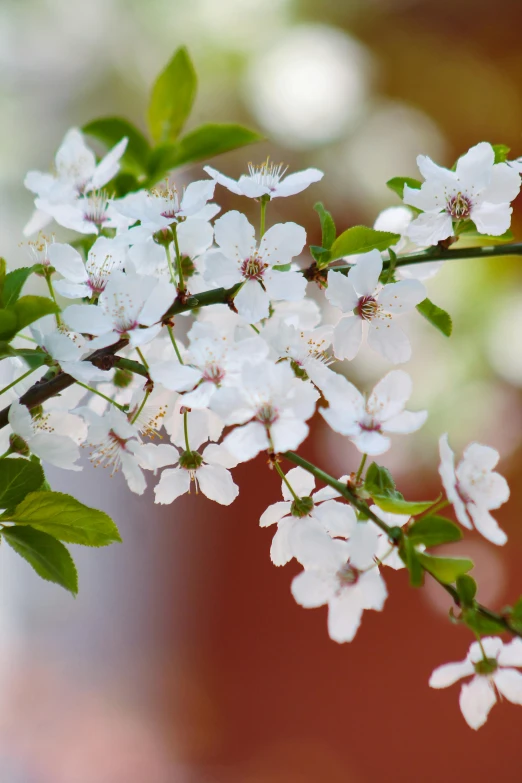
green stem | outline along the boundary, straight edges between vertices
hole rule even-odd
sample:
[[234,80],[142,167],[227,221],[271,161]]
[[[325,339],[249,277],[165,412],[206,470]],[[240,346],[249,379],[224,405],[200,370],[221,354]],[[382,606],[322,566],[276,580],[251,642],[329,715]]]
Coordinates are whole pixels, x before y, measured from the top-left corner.
[[118,368],[123,370],[127,370],[131,372],[142,376],[149,379],[149,374],[147,369],[140,363],[134,360],[128,359],[124,357],[116,357],[116,360],[114,366]]
[[165,248],[168,265],[173,285],[176,286],[177,282],[175,273],[172,261],[172,258],[169,244],[165,244]]
[[36,368],[30,368],[29,370],[9,384],[1,390],[0,391],[0,395],[1,395],[10,389],[34,372]]
[[366,453],[362,455],[362,458],[357,472],[355,482],[356,480],[356,484],[360,481],[367,459],[368,455]]
[[105,395],[98,390],[77,380],[76,381],[77,384],[94,394],[102,398],[123,412],[126,413],[125,407],[109,397]]
[[[335,489],[357,509],[374,522],[388,537],[391,542],[397,544],[400,539],[395,535],[395,531],[372,512],[365,501],[361,500],[352,490],[345,485],[295,453],[289,451],[281,455],[291,462],[305,469],[321,481]],[[475,608],[479,614],[502,625],[507,632],[522,638],[522,633],[511,626],[507,618],[490,610],[481,604],[477,604]],[[450,595],[456,605],[460,606],[459,595],[454,585],[444,583],[432,574],[429,575]],[[404,533],[400,532],[401,538]]]
[[190,452],[191,450],[189,441],[188,428],[188,413],[186,410],[183,415],[184,417],[184,434],[185,440],[186,450]]
[[134,424],[136,420],[137,420],[143,409],[151,392],[150,390],[147,390],[141,403],[135,415],[132,417],[131,424]]
[[183,360],[175,339],[172,327],[170,324],[167,327],[170,338],[177,357],[180,364],[184,364]]
[[0,459],[6,458],[8,456],[12,453],[11,448],[8,448],[1,456],[0,454]]
[[254,324],[250,324],[250,326],[259,336],[260,332],[260,331]]
[[185,285],[182,266],[182,258],[180,253],[178,240],[177,233],[177,225],[174,223],[172,226],[172,230],[173,236],[176,255],[176,261],[178,273],[178,287],[179,291],[183,293],[185,290]]
[[[57,307],[59,308],[58,302],[57,302],[51,278],[51,273],[48,271],[46,271],[44,276],[52,299]],[[61,325],[60,315],[57,313],[55,316],[56,323],[58,327]]]
[[138,346],[135,346],[135,349],[139,356],[143,365],[147,371],[149,370],[149,366],[142,352]]
[[445,499],[435,504],[419,515],[417,516],[417,520],[423,517],[432,515],[446,507],[450,505],[450,500]]
[[266,217],[266,212],[268,201],[266,197],[262,196],[260,202],[260,240],[264,235],[265,231]]
[[289,490],[295,501],[299,502],[300,498],[299,497],[294,490],[291,485],[283,471],[278,462],[274,462],[276,470],[283,481]]

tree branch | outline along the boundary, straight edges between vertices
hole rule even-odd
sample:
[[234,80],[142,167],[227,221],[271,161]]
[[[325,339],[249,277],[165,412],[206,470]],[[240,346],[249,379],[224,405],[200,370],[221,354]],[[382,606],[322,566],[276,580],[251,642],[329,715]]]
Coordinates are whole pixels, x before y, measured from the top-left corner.
[[[375,523],[385,533],[393,544],[398,544],[404,534],[400,528],[393,528],[388,525],[370,510],[366,502],[358,497],[356,493],[343,483],[323,471],[297,454],[289,451],[282,454],[285,459],[301,467],[337,491],[356,508]],[[522,638],[522,633],[513,628],[506,617],[492,611],[486,607],[477,603],[475,610],[485,618],[495,621],[503,626],[506,632]],[[458,593],[453,585],[443,583],[432,574],[423,568],[424,572],[429,574],[452,598],[456,606],[460,607],[460,601]]]

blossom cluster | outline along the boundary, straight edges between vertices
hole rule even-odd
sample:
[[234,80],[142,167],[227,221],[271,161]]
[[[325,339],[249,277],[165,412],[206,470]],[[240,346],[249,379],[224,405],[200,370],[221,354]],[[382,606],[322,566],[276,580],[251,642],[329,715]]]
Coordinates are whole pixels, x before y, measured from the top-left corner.
[[[219,504],[230,505],[240,493],[231,471],[262,453],[281,477],[283,499],[268,506],[259,525],[276,527],[269,556],[278,567],[295,559],[304,570],[292,580],[291,591],[298,605],[308,608],[328,605],[328,634],[337,642],[353,641],[365,610],[382,611],[387,595],[384,570],[405,568],[408,560],[389,530],[409,531],[419,511],[388,510],[364,482],[365,459],[386,453],[395,437],[415,432],[426,422],[427,411],[408,410],[412,379],[399,365],[411,359],[412,347],[400,319],[427,301],[426,283],[438,270],[442,261],[396,264],[403,253],[441,245],[469,231],[470,220],[479,234],[501,236],[510,227],[511,203],[520,190],[519,164],[496,160],[494,147],[482,142],[460,158],[454,170],[443,169],[422,155],[417,161],[425,183],[403,184],[403,206],[384,211],[373,229],[396,238],[384,251],[380,245],[309,269],[302,255],[307,243],[306,229],[292,222],[264,225],[271,199],[296,195],[324,176],[316,168],[287,175],[284,168],[266,161],[236,181],[207,166],[205,176],[180,190],[171,182],[115,197],[109,189],[128,141],[123,138],[99,163],[79,130],[71,129],[57,152],[54,173],[29,172],[24,183],[35,195],[35,212],[25,229],[33,257],[53,294],[60,296],[61,311],[35,320],[14,342],[28,340],[47,356],[46,364],[28,371],[21,356],[8,356],[0,363],[9,424],[0,431],[1,454],[29,454],[64,469],[78,470],[82,446],[95,465],[122,472],[130,490],[140,495],[152,483],[156,503],[168,504],[193,489]],[[440,473],[447,498],[463,528],[473,527],[493,544],[504,545],[506,537],[491,513],[509,498],[507,482],[494,470],[500,455],[490,447],[471,443],[457,467],[446,434],[440,438]],[[508,666],[522,666],[521,643],[486,639],[460,664],[435,671],[430,684],[440,688],[467,674],[476,674],[460,701],[465,718],[474,729],[483,723],[497,691],[520,704],[521,685]],[[374,498],[367,515],[334,485],[316,489],[314,476],[301,466],[284,473],[279,462],[305,442],[316,410],[330,428],[351,441],[362,460],[336,482],[363,500]],[[379,353],[392,367],[367,395],[348,380],[351,362],[361,350]],[[29,410],[19,399],[37,381],[64,372],[77,383]],[[258,231],[241,211],[222,212],[214,198],[220,187],[260,204],[261,218]],[[81,236],[68,244],[38,233],[52,222]],[[330,306],[328,322],[311,291],[316,281]],[[413,557],[422,557],[427,545],[417,542]],[[100,352],[113,362],[98,361]]]

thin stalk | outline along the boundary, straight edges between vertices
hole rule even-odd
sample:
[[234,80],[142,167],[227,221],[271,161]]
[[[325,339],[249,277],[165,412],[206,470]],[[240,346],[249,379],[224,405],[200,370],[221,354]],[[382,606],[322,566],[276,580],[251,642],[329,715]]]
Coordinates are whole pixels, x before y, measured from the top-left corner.
[[268,200],[264,197],[261,197],[260,206],[261,207],[260,212],[260,240],[264,235],[265,231],[266,217],[266,212]]
[[[58,302],[57,302],[51,278],[51,274],[47,270],[44,275],[52,299],[57,307],[59,308]],[[56,313],[55,315],[56,325],[59,327],[61,324],[60,314]]]
[[175,339],[172,327],[169,325],[167,325],[168,332],[174,349],[177,357],[180,364],[184,364],[183,360]]
[[184,416],[184,420],[183,424],[184,426],[184,436],[185,440],[186,450],[190,452],[191,451],[190,442],[189,444],[188,423],[188,413],[186,410],[183,415]]
[[138,346],[135,346],[135,349],[139,356],[143,365],[147,371],[149,370],[149,366],[142,352]]
[[125,407],[96,389],[77,380],[76,381],[77,384],[94,394],[102,398],[123,412],[126,413]]
[[259,336],[260,332],[260,331],[254,324],[250,324],[250,326]]
[[419,519],[426,516],[430,516],[450,505],[450,500],[445,499],[435,504],[419,515],[418,515],[417,519]]
[[175,273],[169,244],[165,244],[165,248],[168,265],[173,285],[176,286],[177,284],[176,275]]
[[368,455],[366,453],[362,455],[362,458],[357,472],[355,480],[357,484],[360,480],[367,460]]
[[34,372],[36,368],[30,368],[29,370],[19,377],[13,381],[1,390],[0,391],[0,395],[1,395],[10,389],[24,379]]
[[8,448],[1,456],[0,454],[0,459],[2,459],[8,456],[12,453],[11,448]]
[[294,490],[291,485],[283,471],[278,462],[275,462],[274,464],[277,472],[289,490],[295,501],[299,502],[300,498],[299,497]]
[[134,424],[136,420],[137,420],[143,409],[151,392],[150,390],[147,390],[141,403],[135,415],[132,417],[131,424]]
[[185,292],[185,284],[183,275],[182,262],[182,258],[180,253],[178,240],[177,233],[177,227],[175,223],[172,226],[172,230],[173,236],[176,255],[176,261],[178,273],[178,288],[180,292]]

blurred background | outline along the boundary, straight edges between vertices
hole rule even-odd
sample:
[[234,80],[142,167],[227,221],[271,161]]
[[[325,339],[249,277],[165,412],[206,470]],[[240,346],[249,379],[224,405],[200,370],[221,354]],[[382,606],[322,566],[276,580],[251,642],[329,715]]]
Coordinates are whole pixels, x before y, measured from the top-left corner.
[[[87,464],[81,475],[48,471],[51,484],[109,512],[119,525],[125,543],[99,552],[77,551],[81,586],[77,600],[42,582],[5,550],[0,559],[0,783],[340,783],[489,781],[499,771],[506,783],[519,783],[521,710],[504,703],[477,734],[468,729],[458,709],[458,686],[439,692],[428,689],[429,674],[440,663],[465,657],[470,634],[448,622],[448,601],[431,585],[413,592],[404,573],[385,573],[390,595],[383,614],[367,613],[354,643],[340,646],[327,638],[325,610],[303,611],[292,600],[288,586],[297,568],[274,569],[268,557],[272,531],[258,529],[257,520],[268,503],[279,499],[279,483],[261,459],[234,472],[242,491],[234,506],[225,509],[192,494],[169,507],[154,507],[152,493],[131,497],[119,476],[111,480]],[[314,165],[326,171],[324,180],[296,197],[272,202],[269,221],[292,220],[306,226],[311,244],[321,241],[313,205],[319,199],[332,211],[340,230],[357,223],[371,225],[381,209],[399,202],[384,184],[393,175],[416,175],[415,157],[424,152],[446,166],[479,140],[510,145],[513,157],[522,156],[521,4],[516,0],[496,4],[483,0],[248,0],[89,0],[0,0],[0,248],[11,267],[27,263],[21,230],[31,212],[31,196],[22,185],[27,169],[48,169],[66,129],[99,116],[122,114],[143,128],[149,85],[179,44],[187,44],[199,73],[200,91],[191,122],[237,121],[261,130],[270,141],[217,159],[213,164],[232,177],[269,156],[295,170]],[[455,548],[475,559],[480,599],[498,610],[522,593],[522,492],[515,478],[522,465],[522,262],[517,258],[448,263],[428,286],[430,298],[452,314],[455,334],[448,341],[416,316],[414,329],[414,406],[430,409],[428,424],[417,434],[396,442],[382,461],[393,469],[403,493],[412,499],[437,496],[437,438],[446,430],[456,451],[473,439],[495,446],[503,454],[500,468],[512,485],[512,501],[497,514],[510,539],[502,551],[471,534]],[[356,468],[356,452],[317,422],[302,452],[337,476]],[[389,368],[366,353],[349,367],[350,378],[366,389]],[[216,196],[223,209],[252,207],[220,188]],[[201,168],[181,172],[180,180],[201,177]],[[513,226],[516,238],[522,235],[520,207]]]

